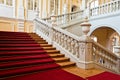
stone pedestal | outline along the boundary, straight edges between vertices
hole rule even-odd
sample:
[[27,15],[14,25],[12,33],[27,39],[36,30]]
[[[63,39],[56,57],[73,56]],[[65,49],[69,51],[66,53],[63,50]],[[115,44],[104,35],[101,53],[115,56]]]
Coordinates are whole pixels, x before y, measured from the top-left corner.
[[81,28],[82,26],[83,36],[82,35],[81,40],[79,44],[80,48],[79,50],[81,51],[79,51],[81,56],[80,56],[79,60],[80,60],[79,64],[82,65],[80,67],[85,69],[89,69],[93,68],[92,54],[92,38],[91,40],[89,36],[87,36],[87,35],[90,30],[90,28],[91,24],[88,22],[87,17],[86,17],[83,22],[83,23],[80,24]]

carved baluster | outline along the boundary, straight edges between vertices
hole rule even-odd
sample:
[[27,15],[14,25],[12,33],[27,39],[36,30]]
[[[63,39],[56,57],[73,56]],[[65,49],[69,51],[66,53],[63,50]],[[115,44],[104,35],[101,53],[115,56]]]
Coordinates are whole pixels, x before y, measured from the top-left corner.
[[63,45],[62,45],[65,49],[66,39],[66,35],[64,33],[63,38]]
[[62,42],[61,46],[64,47],[64,33],[61,38],[61,44]]
[[54,29],[54,40],[56,43],[56,31]]
[[66,50],[68,50],[69,44],[68,42],[69,38],[67,35],[66,40]]
[[68,37],[66,35],[65,40],[65,49],[67,49],[67,48],[68,42],[67,44]]
[[58,37],[59,38],[58,36],[58,32],[56,30],[56,43],[58,43],[58,39],[59,41]]
[[61,38],[60,32],[58,32],[58,43],[60,46],[60,36]]
[[74,41],[71,37],[71,52],[73,55],[75,51],[74,50],[75,45],[74,47],[75,44]]
[[79,45],[77,41],[75,41],[75,54],[78,59],[79,57]]
[[71,52],[71,38],[69,36],[68,45],[68,51]]
[[56,38],[55,34],[55,30],[53,30],[53,41],[55,41],[55,36]]
[[60,44],[62,47],[62,42],[63,44],[62,39],[63,34],[61,32],[60,35]]
[[63,44],[62,39],[63,34],[61,32],[60,35],[60,44],[62,47],[62,42]]

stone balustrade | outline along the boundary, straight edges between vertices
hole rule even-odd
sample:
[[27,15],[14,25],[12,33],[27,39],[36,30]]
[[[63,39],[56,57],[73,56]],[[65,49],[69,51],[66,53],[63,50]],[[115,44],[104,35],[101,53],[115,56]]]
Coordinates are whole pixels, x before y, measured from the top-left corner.
[[108,13],[112,13],[115,12],[120,11],[120,0],[114,0],[116,1],[112,1],[107,3],[94,8],[90,9],[90,16],[97,16],[107,14],[108,16]]
[[84,33],[85,33],[83,36],[79,37],[58,27],[56,27],[56,25],[51,24],[43,20],[37,19],[37,18],[35,19],[36,33],[41,36],[51,44],[59,49],[62,53],[66,53],[66,55],[70,55],[70,56],[73,60],[74,61],[76,62],[79,67],[86,69],[88,69],[96,67],[95,65],[101,66],[102,68],[118,73],[120,73],[120,58],[116,55],[105,48],[99,44],[95,42],[88,36],[87,35],[88,31],[89,33],[89,29],[85,27],[88,26],[90,29],[90,25],[85,19],[85,23],[81,24],[81,26],[85,28],[82,28],[87,30],[85,31],[84,29]]
[[105,49],[104,47],[97,43],[93,42],[92,47],[92,52],[93,50],[92,56],[93,54],[93,60],[95,63],[96,64],[100,66],[102,66],[109,70],[114,72],[118,72],[119,73],[120,66],[119,68],[118,65],[120,65],[119,62],[120,58],[116,55],[110,51]]
[[[77,12],[73,12],[65,14],[55,16],[56,20],[57,27],[58,26],[60,26],[66,24],[71,21],[79,18],[80,19],[84,18],[82,17],[83,13],[83,11],[75,11]],[[48,18],[44,18],[43,20],[49,23],[51,23],[51,18],[50,17]],[[79,16],[79,17],[78,18],[78,16]]]

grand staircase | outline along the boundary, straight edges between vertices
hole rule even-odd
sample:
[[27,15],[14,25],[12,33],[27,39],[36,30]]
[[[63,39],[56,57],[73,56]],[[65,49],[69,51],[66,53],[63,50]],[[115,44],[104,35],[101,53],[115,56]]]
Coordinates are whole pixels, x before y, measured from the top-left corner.
[[60,51],[56,50],[57,49],[51,46],[53,45],[49,45],[46,41],[41,38],[39,37],[41,36],[39,36],[34,33],[30,33],[29,35],[39,44],[40,44],[40,45],[48,54],[48,55],[52,57],[52,59],[54,59],[56,63],[60,65],[62,67],[69,67],[67,66],[71,67],[69,66],[75,66],[75,63],[74,62],[70,62],[70,59],[65,57],[64,54],[60,54]]
[[[18,80],[24,80],[17,77],[22,75],[24,75],[36,72],[42,72],[50,70],[60,69],[64,67],[68,67],[75,66],[75,64],[74,62],[70,62],[70,59],[65,57],[64,54],[60,54],[60,51],[57,50],[49,44],[44,40],[35,34],[34,33],[26,34],[28,33],[16,32],[2,32],[1,30],[0,35],[0,80]],[[80,79],[75,79],[78,80],[82,80],[84,79],[80,78],[77,76]],[[72,79],[73,78],[69,79],[72,80]],[[30,79],[33,80],[35,79]],[[51,75],[50,73],[49,75]],[[26,78],[24,79],[26,80]],[[37,80],[39,80],[38,78]],[[43,78],[42,80],[44,80]]]
[[36,34],[35,33],[31,33],[15,32],[8,32],[0,31],[0,80],[119,80],[120,78],[120,76],[116,74],[105,71],[99,69],[95,69],[85,70],[78,68],[74,62],[71,62],[69,58],[66,58],[64,54],[60,54],[60,51],[56,50],[53,46],[49,44],[42,38]]

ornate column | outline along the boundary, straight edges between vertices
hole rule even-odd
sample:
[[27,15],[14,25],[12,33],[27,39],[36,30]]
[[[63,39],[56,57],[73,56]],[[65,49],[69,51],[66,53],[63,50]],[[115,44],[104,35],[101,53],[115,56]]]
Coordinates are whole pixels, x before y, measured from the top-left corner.
[[42,17],[43,7],[42,9],[43,5],[42,7],[43,3],[43,0],[39,0],[39,7],[38,5],[40,12],[39,13],[39,17],[42,18]]
[[80,39],[79,46],[79,67],[83,68],[84,69],[89,69],[93,68],[92,54],[92,38],[91,40],[89,36],[87,36],[87,34],[90,30],[90,27],[91,25],[88,21],[86,17],[83,23],[82,22],[80,26],[82,27],[83,35]]
[[24,19],[24,11],[23,0],[18,0],[18,10],[17,15],[18,13],[17,18],[22,19]]
[[54,39],[53,41],[53,39],[55,34],[54,33],[54,29],[52,28],[57,26],[56,21],[56,16],[54,10],[52,11],[51,20],[52,24],[49,30],[49,37],[51,41],[50,40],[50,44],[53,44]]
[[82,0],[82,4],[81,9],[84,10],[85,9],[87,4],[87,0]]
[[72,5],[73,1],[71,0],[70,1],[70,5],[69,12],[71,12],[71,10],[73,3]]

